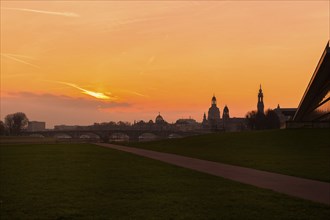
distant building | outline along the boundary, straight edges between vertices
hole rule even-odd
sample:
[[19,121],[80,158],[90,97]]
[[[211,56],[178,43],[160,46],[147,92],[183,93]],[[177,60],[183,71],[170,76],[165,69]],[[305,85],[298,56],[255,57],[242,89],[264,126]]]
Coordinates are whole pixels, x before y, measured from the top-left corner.
[[229,110],[226,104],[223,111],[223,119],[229,119],[230,118],[229,114]]
[[45,127],[46,123],[45,122],[33,121],[29,121],[28,124],[27,130],[30,131],[34,132],[37,131],[44,131],[46,129],[46,125]]
[[264,116],[264,107],[263,98],[263,94],[262,89],[260,84],[260,87],[258,95],[257,111],[259,114],[263,114]]
[[228,118],[228,120],[223,120],[223,129],[226,131],[232,131],[230,132],[238,131],[242,131],[247,129],[247,125],[246,118],[237,118],[233,117],[235,118]]
[[280,121],[280,128],[286,128],[286,122],[288,121],[292,121],[295,114],[297,110],[297,108],[281,108],[279,104],[277,107],[277,108],[274,109],[274,111],[277,115]]
[[54,128],[54,130],[64,131],[73,130],[78,130],[79,126],[75,125],[71,126],[72,125],[55,125]]
[[217,106],[217,100],[215,96],[213,96],[211,102],[211,108],[210,106],[208,113],[207,118],[205,112],[203,116],[202,127],[203,129],[214,130],[238,131],[245,130],[247,126],[246,125],[246,119],[244,118],[230,118],[229,109],[227,105],[226,104],[223,110],[222,120],[220,116],[220,111],[218,107]]
[[223,110],[223,114],[222,118],[223,122],[223,127],[225,128],[227,124],[228,124],[230,120],[228,119],[230,119],[229,112],[229,108],[227,106],[226,104]]
[[204,129],[208,129],[209,127],[208,121],[206,117],[206,113],[204,112],[202,124],[202,128]]
[[208,118],[207,116],[208,125],[211,129],[216,130],[221,129],[220,112],[219,108],[217,106],[217,100],[214,94],[211,101],[211,106],[208,111]]
[[156,117],[155,122],[157,125],[162,125],[167,124],[167,123],[160,114],[159,112],[159,115]]
[[200,124],[195,120],[191,118],[187,119],[178,119],[175,124],[176,128],[181,131],[185,131],[194,130],[200,129]]

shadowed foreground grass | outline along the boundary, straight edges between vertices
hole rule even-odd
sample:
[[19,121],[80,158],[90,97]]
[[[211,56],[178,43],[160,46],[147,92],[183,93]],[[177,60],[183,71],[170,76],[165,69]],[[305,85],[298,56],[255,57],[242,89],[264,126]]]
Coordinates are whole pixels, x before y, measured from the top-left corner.
[[136,143],[128,143],[127,145],[135,147],[176,154],[213,161],[236,165],[295,176],[312,179],[330,182],[330,129],[300,129],[296,130],[277,130],[249,132],[231,133],[220,133],[196,136],[180,139],[172,139],[152,142]]
[[217,177],[177,167],[126,153],[87,144],[54,144],[50,145],[20,145],[0,146],[0,181],[1,219],[149,219],[153,218],[160,219],[229,219],[326,219],[330,214],[330,207],[328,206],[290,197],[285,195],[234,182]]
[[51,137],[42,138],[38,137],[20,136],[0,136],[0,145],[15,144],[41,144],[39,143],[47,144],[56,143],[57,140],[55,138]]

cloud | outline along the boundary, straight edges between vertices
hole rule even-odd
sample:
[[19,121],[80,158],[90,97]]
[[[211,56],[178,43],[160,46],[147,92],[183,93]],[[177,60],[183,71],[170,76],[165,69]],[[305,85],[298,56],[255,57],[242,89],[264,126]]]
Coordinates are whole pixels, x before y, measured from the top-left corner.
[[44,105],[57,106],[65,106],[66,108],[70,108],[81,109],[79,108],[88,109],[110,109],[115,108],[122,107],[126,108],[132,105],[128,103],[116,102],[106,102],[99,100],[93,100],[81,98],[77,98],[64,95],[57,95],[48,93],[38,94],[30,92],[22,92],[11,92],[7,93],[7,99],[23,98],[26,101],[33,103],[36,103]]
[[59,12],[49,11],[39,10],[24,8],[4,8],[2,9],[11,10],[22,11],[36,13],[46,14],[51,15],[55,15],[69,17],[80,17],[80,15],[75,13],[69,12]]
[[[1,57],[2,56],[15,61],[21,63],[22,63],[26,65],[32,66],[32,67],[40,69],[40,67],[31,63],[28,62],[21,59],[20,58],[23,57],[23,58],[27,58],[26,56],[14,54],[1,53]],[[21,57],[19,58],[17,57]]]
[[82,93],[93,97],[98,99],[107,100],[117,100],[118,98],[119,97],[113,96],[109,91],[107,94],[99,92],[92,91],[84,89],[75,84],[66,82],[56,81],[50,81],[53,82],[66,85],[79,90],[83,92]]

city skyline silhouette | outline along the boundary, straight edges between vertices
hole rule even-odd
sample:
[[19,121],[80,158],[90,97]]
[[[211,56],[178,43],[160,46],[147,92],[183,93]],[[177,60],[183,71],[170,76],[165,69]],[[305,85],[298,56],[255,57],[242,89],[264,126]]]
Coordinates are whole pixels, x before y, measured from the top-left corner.
[[20,111],[25,112],[30,120],[46,121],[48,129],[60,124],[75,125],[89,125],[95,122],[147,120],[154,119],[159,111],[168,122],[174,122],[178,119],[191,117],[200,122],[203,120],[203,114],[209,106],[210,98],[215,93],[221,111],[227,105],[230,110],[231,117],[244,117],[248,111],[256,110],[256,99],[259,83],[263,85],[265,104],[265,110],[275,108],[279,103],[281,107],[297,107],[326,42],[329,38],[329,18],[328,1],[307,2],[230,2],[226,1],[204,2],[97,2],[54,2],[6,1],[1,4],[1,120],[8,114]]

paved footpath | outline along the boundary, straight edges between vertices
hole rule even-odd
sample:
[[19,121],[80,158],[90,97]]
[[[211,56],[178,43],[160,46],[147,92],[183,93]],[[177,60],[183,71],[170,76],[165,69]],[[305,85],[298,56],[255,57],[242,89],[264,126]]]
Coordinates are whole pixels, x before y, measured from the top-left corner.
[[135,148],[109,144],[101,144],[100,142],[99,146],[110,148],[135,154],[141,156],[157,160],[182,167],[221,177],[243,183],[263,188],[270,189],[274,191],[301,198],[313,201],[330,205],[330,183],[317,181],[268,172],[242,167],[219,163],[182,156]]

